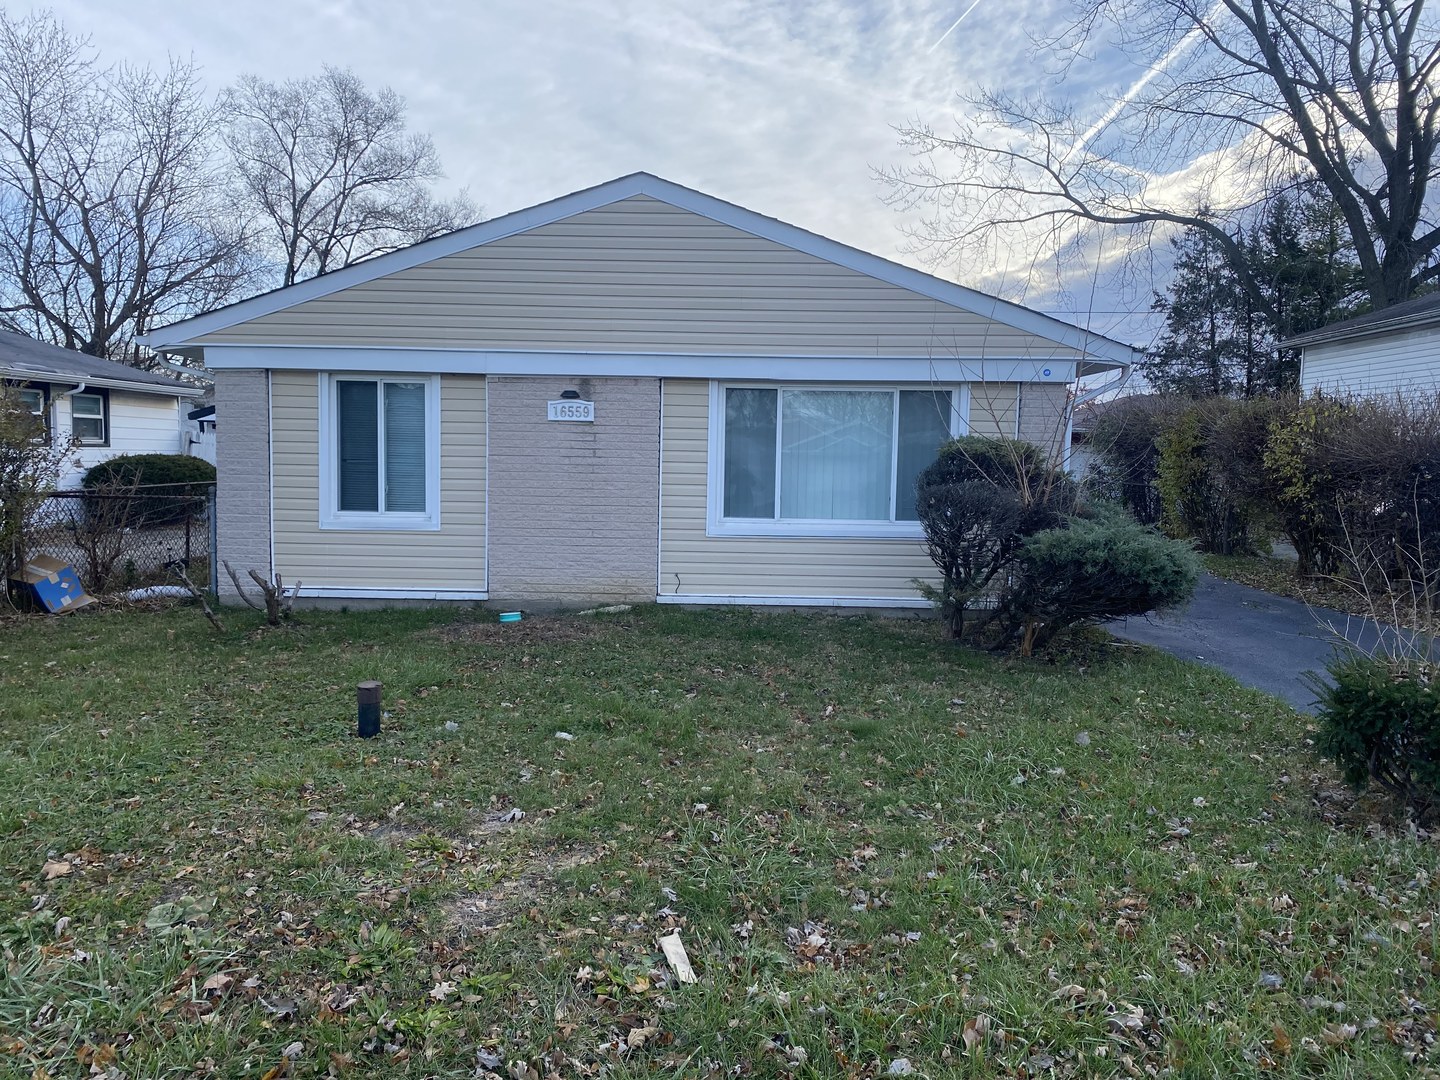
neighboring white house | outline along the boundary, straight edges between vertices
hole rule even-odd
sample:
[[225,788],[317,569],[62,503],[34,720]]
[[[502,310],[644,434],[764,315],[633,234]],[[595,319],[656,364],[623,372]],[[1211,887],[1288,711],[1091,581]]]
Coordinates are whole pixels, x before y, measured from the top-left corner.
[[1285,347],[1301,349],[1301,392],[1310,393],[1319,390],[1342,395],[1368,396],[1440,391],[1440,291],[1304,333],[1281,343]]
[[683,603],[924,607],[915,579],[935,577],[913,501],[914,480],[949,436],[970,432],[1025,438],[1060,455],[1077,378],[1127,369],[1137,356],[1129,346],[646,174],[636,174],[403,249],[149,333],[143,343],[212,368],[220,412],[217,525],[220,556],[239,568],[303,580],[309,598],[503,600],[567,604],[620,599]]
[[126,453],[188,453],[187,428],[195,428],[186,417],[186,404],[202,390],[132,367],[38,341],[21,334],[0,330],[0,380],[17,387],[22,400],[35,414],[44,416],[52,438],[76,441],[76,452],[60,484],[61,488],[78,487],[86,470],[99,462]]

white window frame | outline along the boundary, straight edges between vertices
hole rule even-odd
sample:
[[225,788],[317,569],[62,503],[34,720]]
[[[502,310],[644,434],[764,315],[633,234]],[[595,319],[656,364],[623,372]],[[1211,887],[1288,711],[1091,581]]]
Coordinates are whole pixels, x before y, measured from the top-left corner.
[[47,396],[43,388],[32,386],[17,387],[17,394],[23,402],[25,395],[34,394],[39,396],[39,408],[27,410],[31,415],[43,417],[46,410]]
[[51,431],[50,398],[43,386],[31,386],[15,387],[23,403],[25,395],[32,394],[39,395],[39,408],[27,410],[29,414],[40,419],[43,427],[43,432],[32,441],[37,445],[49,445],[51,441]]
[[[71,434],[79,445],[85,446],[108,447],[111,439],[109,400],[108,395],[102,392],[81,392],[71,391],[64,395],[69,405],[71,424]],[[99,439],[82,437],[76,429],[76,419],[87,420],[99,420],[102,434]],[[99,402],[100,411],[98,416],[76,413],[75,405],[78,400],[92,400]]]
[[[320,529],[368,531],[440,531],[440,376],[390,373],[323,374],[319,375],[319,525]],[[380,491],[377,511],[341,511],[338,507],[339,477],[337,386],[345,381],[375,383],[397,382],[425,384],[426,509],[422,512],[384,511],[383,421],[380,430]]]
[[723,515],[724,499],[725,427],[725,392],[730,389],[764,389],[777,391],[776,499],[778,511],[780,456],[783,416],[778,394],[786,390],[891,392],[897,395],[896,406],[892,411],[892,447],[891,516],[895,513],[894,455],[898,446],[898,391],[949,391],[952,395],[950,437],[965,435],[969,430],[970,394],[968,383],[908,383],[864,384],[710,381],[707,489],[707,535],[743,537],[883,538],[906,539],[925,536],[919,521],[894,521],[819,519],[765,519],[727,518]]

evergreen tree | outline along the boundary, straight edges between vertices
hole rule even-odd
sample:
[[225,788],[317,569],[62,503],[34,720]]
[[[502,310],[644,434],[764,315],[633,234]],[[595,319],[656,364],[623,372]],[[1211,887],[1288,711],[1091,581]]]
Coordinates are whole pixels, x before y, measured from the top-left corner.
[[[1360,286],[1360,273],[1332,200],[1303,188],[1298,198],[1282,194],[1270,201],[1261,217],[1235,233],[1234,242],[1245,262],[1240,271],[1210,231],[1192,228],[1175,239],[1175,276],[1166,294],[1156,294],[1152,309],[1165,314],[1165,331],[1140,367],[1146,378],[1158,391],[1195,396],[1261,396],[1294,389],[1299,379],[1299,352],[1278,347],[1281,341],[1351,314]],[[1245,287],[1246,279],[1258,285],[1265,303],[1256,302],[1253,290]]]

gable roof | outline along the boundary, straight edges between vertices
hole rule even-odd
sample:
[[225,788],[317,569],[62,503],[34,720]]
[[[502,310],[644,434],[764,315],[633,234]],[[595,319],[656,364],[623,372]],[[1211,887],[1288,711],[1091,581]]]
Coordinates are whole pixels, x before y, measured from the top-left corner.
[[1300,347],[1327,342],[1343,340],[1440,324],[1440,291],[1424,295],[1304,333],[1283,341],[1280,345],[1288,347]]
[[95,357],[34,339],[19,333],[0,329],[0,377],[28,381],[63,381],[143,392],[188,396],[200,394],[200,389],[123,364]]
[[1079,351],[1091,360],[1082,366],[1095,370],[1131,365],[1137,354],[1133,347],[1024,307],[936,277],[646,173],[636,173],[266,293],[149,332],[139,342],[158,351],[176,351],[194,346],[197,338],[358,285],[637,196],[645,196],[991,320]]

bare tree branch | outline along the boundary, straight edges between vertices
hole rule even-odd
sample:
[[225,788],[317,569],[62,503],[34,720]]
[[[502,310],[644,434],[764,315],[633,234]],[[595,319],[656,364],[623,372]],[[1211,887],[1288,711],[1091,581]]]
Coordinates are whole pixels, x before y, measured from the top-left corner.
[[433,200],[429,185],[442,174],[431,138],[405,131],[405,101],[387,87],[372,94],[352,72],[327,66],[320,76],[277,84],[247,75],[226,95],[225,143],[233,159],[237,183],[244,201],[254,206],[264,235],[272,246],[284,285],[479,221],[479,212],[464,193],[447,202]]
[[94,355],[132,361],[131,340],[154,325],[211,307],[232,298],[248,284],[255,269],[246,237],[222,199],[212,142],[216,110],[205,102],[194,66],[175,61],[163,72],[125,66],[103,68],[86,40],[73,36],[49,13],[15,19],[0,11],[0,325]]
[[1370,303],[1379,308],[1407,298],[1434,270],[1440,233],[1430,188],[1437,175],[1440,105],[1435,76],[1440,67],[1440,28],[1421,0],[1217,0],[1075,0],[1075,21],[1039,46],[1040,53],[1068,64],[1102,38],[1128,55],[1150,58],[1152,70],[1091,124],[1053,102],[988,92],[968,100],[965,119],[947,136],[919,122],[900,129],[902,142],[914,155],[912,165],[880,173],[894,204],[927,206],[931,219],[915,233],[916,243],[938,257],[984,255],[1005,244],[1060,250],[1076,233],[1098,227],[1124,233],[1135,253],[1157,237],[1190,227],[1209,237],[1241,274],[1242,285],[1269,316],[1263,288],[1246,277],[1235,230],[1248,214],[1276,194],[1313,179],[1325,188],[1351,236]]

